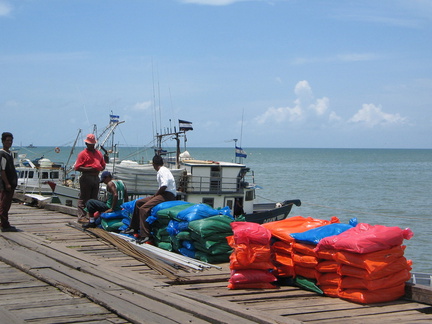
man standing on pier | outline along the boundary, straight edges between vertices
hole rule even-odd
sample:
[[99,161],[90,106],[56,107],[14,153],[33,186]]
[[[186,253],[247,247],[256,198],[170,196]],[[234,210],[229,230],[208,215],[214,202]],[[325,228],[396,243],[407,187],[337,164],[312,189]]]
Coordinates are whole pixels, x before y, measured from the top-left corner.
[[1,174],[0,183],[0,210],[1,232],[17,232],[17,229],[9,223],[8,215],[12,202],[13,197],[17,184],[17,175],[14,164],[14,159],[10,149],[13,143],[13,137],[12,133],[8,132],[4,132],[2,135],[2,141],[3,147],[0,151],[0,170]]
[[80,152],[75,163],[74,170],[82,172],[79,180],[80,188],[78,203],[78,222],[83,223],[87,223],[88,219],[86,215],[85,206],[88,200],[98,198],[99,188],[99,172],[104,170],[106,165],[104,158],[101,152],[95,149],[95,145],[97,142],[94,134],[88,134],[84,141],[87,148]]

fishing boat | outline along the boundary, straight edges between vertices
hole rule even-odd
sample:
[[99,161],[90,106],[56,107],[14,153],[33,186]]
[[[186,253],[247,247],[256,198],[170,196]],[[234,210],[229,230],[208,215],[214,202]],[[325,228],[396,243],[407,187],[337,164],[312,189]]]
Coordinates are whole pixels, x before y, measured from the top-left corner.
[[25,154],[15,154],[14,157],[16,172],[17,170],[18,179],[16,191],[16,195],[22,197],[24,201],[41,200],[46,200],[52,196],[53,190],[51,183],[60,184],[64,182],[64,165],[61,163],[53,163],[50,159],[43,157],[31,160],[27,158]]
[[[196,204],[204,203],[214,208],[222,208],[228,206],[233,212],[234,216],[244,215],[247,221],[262,223],[286,218],[294,205],[301,206],[301,201],[297,199],[284,201],[277,203],[256,203],[256,191],[259,187],[254,182],[251,171],[242,161],[245,152],[237,153],[238,161],[232,162],[209,160],[197,160],[191,157],[186,147],[186,132],[192,130],[191,123],[179,119],[179,127],[160,134],[156,134],[156,143],[153,148],[155,153],[163,156],[166,165],[170,170],[175,178],[178,189],[177,199]],[[109,157],[106,169],[113,173],[114,177],[123,180],[132,199],[153,194],[157,191],[156,172],[151,163],[140,163],[128,160],[120,160],[117,155],[114,159]],[[56,185],[54,192],[62,204],[77,207],[79,188],[62,185]],[[121,123],[118,118],[113,119],[111,115],[109,127],[103,133],[105,137],[98,136],[98,148],[103,148],[109,136],[113,134],[115,128]],[[170,151],[161,145],[171,138],[175,141],[175,150]],[[116,150],[108,150],[103,149],[107,156]],[[180,147],[182,141],[185,149],[182,153]]]

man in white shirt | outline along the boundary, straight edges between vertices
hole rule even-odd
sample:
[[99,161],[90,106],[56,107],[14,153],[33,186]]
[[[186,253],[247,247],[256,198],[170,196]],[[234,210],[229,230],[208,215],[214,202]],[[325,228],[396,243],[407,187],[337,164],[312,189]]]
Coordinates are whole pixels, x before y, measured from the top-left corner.
[[152,208],[161,203],[167,201],[175,200],[176,196],[176,185],[175,180],[170,170],[164,166],[163,158],[159,155],[154,155],[152,162],[154,168],[157,172],[157,179],[159,187],[157,191],[154,195],[136,201],[131,223],[128,229],[122,232],[128,234],[136,234],[139,228],[139,236],[136,241],[139,244],[149,241],[151,236],[149,224],[145,221],[150,214]]

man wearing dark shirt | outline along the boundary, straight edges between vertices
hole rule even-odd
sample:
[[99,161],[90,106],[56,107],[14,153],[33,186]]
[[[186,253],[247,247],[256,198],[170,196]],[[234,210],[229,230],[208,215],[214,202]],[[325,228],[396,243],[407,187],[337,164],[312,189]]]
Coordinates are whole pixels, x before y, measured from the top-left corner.
[[13,135],[7,131],[2,134],[2,141],[3,147],[0,151],[0,171],[1,175],[0,180],[0,210],[1,232],[15,232],[18,230],[13,226],[11,226],[9,222],[8,215],[12,202],[13,197],[17,184],[17,174],[15,169],[13,156],[10,150],[13,143]]

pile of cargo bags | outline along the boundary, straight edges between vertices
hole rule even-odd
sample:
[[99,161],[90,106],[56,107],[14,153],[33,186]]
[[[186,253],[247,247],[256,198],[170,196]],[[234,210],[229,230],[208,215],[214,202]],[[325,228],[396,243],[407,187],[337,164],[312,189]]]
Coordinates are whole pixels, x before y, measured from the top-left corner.
[[[402,297],[405,292],[405,282],[410,279],[411,261],[405,258],[403,240],[412,238],[413,234],[410,229],[358,223],[356,219],[351,219],[349,224],[342,224],[337,217],[325,220],[296,216],[262,225],[243,221],[239,218],[234,220],[229,208],[214,209],[204,204],[192,204],[182,201],[169,201],[152,208],[152,215],[146,220],[151,224],[154,243],[158,247],[210,263],[230,262],[231,275],[228,286],[231,289],[273,289],[286,282],[329,296],[366,304],[390,301]],[[116,230],[112,225],[119,230],[128,224],[134,202],[125,203],[123,210],[115,222],[112,214],[101,214],[101,226],[108,230]],[[106,226],[108,217],[110,226]]]

